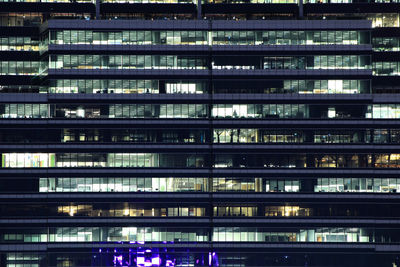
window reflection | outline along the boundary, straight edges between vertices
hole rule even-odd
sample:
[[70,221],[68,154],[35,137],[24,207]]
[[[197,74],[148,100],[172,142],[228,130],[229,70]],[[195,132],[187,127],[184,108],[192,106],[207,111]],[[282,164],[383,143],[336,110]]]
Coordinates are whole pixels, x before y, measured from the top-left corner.
[[31,37],[27,36],[20,37],[20,36],[15,37],[13,36],[6,36],[8,37],[2,36],[4,37],[0,37],[0,51],[39,51],[39,41],[37,40],[33,40]]
[[400,118],[400,105],[394,104],[376,104],[372,106],[372,117],[375,118],[383,118],[387,119],[396,118]]
[[400,38],[398,37],[374,37],[372,40],[373,47],[374,51],[400,51]]
[[318,178],[317,183],[314,188],[314,192],[365,192],[388,193],[395,193],[400,192],[400,179],[396,178]]
[[376,240],[383,240],[382,236],[374,236],[374,231],[369,229],[359,228],[325,228],[303,229],[297,229],[282,231],[270,229],[260,228],[232,227],[215,227],[213,230],[213,241],[226,242],[379,242]]
[[[207,118],[208,114],[208,105],[204,104],[123,104],[93,105],[86,104],[78,105],[74,104],[66,105],[59,104],[55,105],[43,104],[0,104],[0,118],[49,118],[122,118]],[[382,119],[396,119],[400,118],[400,104],[350,105],[319,105],[297,104],[214,104],[212,108],[212,117],[217,118],[240,119],[238,118],[277,119],[306,119],[310,118],[325,119],[349,119],[353,118]]]
[[373,62],[373,74],[379,76],[396,75],[394,76],[400,75],[400,62],[393,61],[395,62]]
[[211,229],[207,228],[187,228],[159,227],[143,227],[126,226],[122,227],[59,227],[20,229],[9,228],[2,232],[0,239],[2,243],[11,243],[20,242],[27,243],[50,242],[118,242],[129,241],[160,242],[164,241],[169,242],[209,242],[208,236],[211,232],[211,240],[218,242],[269,242],[273,243],[278,242],[335,242],[362,243],[366,242],[379,243],[400,243],[400,232],[396,229],[370,228],[350,228],[342,227],[308,228],[303,229],[295,227],[284,230],[280,229],[256,227],[215,227]]
[[[399,27],[399,13],[362,13],[358,12],[352,14],[352,17],[356,19],[362,19],[371,20],[373,28],[380,27]],[[347,13],[309,13],[308,16],[311,19],[345,19],[349,18]],[[314,3],[320,3],[328,1],[333,1],[331,0],[308,0]],[[386,2],[388,0],[375,0],[376,3]],[[351,1],[345,0],[333,0],[339,2],[349,2]],[[399,0],[394,0],[391,2],[395,2]],[[362,0],[364,2],[367,0]],[[360,0],[357,0],[358,3]]]
[[[209,69],[206,57],[202,56],[168,55],[50,55],[49,69],[129,69]],[[253,56],[213,56],[211,63],[211,69],[219,70],[234,69],[242,69],[253,70],[257,69],[274,70],[306,70],[329,69],[370,69],[371,59],[370,55],[316,55],[312,56],[271,56],[267,57]]]
[[[128,168],[158,167],[165,168],[179,167],[186,168],[205,168],[208,164],[205,155],[201,154],[172,154],[150,153],[2,153],[2,168],[46,168],[51,167],[68,168],[114,167],[119,168],[123,167]],[[400,168],[400,154],[304,154],[283,154],[216,154],[213,167],[218,168]]]
[[43,87],[44,86],[32,85],[16,85],[12,84],[14,85],[0,85],[0,93],[47,93],[47,88]]
[[399,27],[399,14],[393,13],[378,13],[376,14],[369,14],[367,17],[367,19],[372,20],[372,25],[374,28],[377,27]]
[[[83,142],[94,143],[204,143],[208,142],[207,133],[207,129],[188,129],[184,130],[171,128],[167,130],[155,129],[103,129],[99,128],[89,129],[79,129],[65,128],[51,130],[35,129],[35,131],[27,130],[19,130],[17,134],[13,129],[3,129],[0,138],[0,143],[45,143],[50,140],[54,143],[62,143],[66,142],[79,143]],[[229,143],[233,144],[268,143],[276,144],[295,143],[340,144],[396,144],[400,143],[400,130],[387,128],[383,129],[358,129],[354,130],[338,129],[287,129],[283,128],[278,130],[251,128],[214,128],[213,143],[218,144],[224,144]]]
[[169,168],[178,167],[201,168],[205,167],[205,155],[187,154],[179,154],[139,153],[2,153],[2,168],[46,168],[50,167],[65,168],[74,168],[103,167],[132,168],[155,167],[160,167]]
[[1,208],[4,218],[20,218],[28,216],[32,218],[61,217],[161,217],[200,217],[209,216],[209,210],[212,209],[214,217],[317,217],[324,218],[322,217],[338,218],[342,217],[364,218],[376,216],[395,218],[399,218],[399,205],[395,204],[369,203],[350,204],[345,201],[338,203],[302,203],[303,201],[291,203],[269,203],[271,202],[253,204],[245,203],[214,203],[211,208],[206,202],[194,204],[184,203],[164,203],[160,202],[148,203],[137,201],[129,203],[125,202],[118,202],[106,203],[101,202],[69,203],[30,203],[6,205]]
[[140,216],[151,217],[160,217],[195,216],[205,216],[205,208],[192,206],[188,207],[181,206],[177,207],[167,207],[163,208],[159,207],[147,207],[143,205],[131,204],[126,203],[124,204],[112,204],[110,208],[105,208],[104,205],[100,206],[95,206],[86,204],[80,205],[75,205],[57,206],[57,215],[74,216],[102,217],[136,217]]
[[132,178],[120,177],[104,178],[88,177],[86,178],[40,178],[39,185],[39,192],[182,192],[191,191],[208,192],[208,178],[192,178],[178,177],[136,177]]
[[1,234],[1,240],[6,243],[13,242],[22,242],[26,243],[39,242],[106,242],[131,241],[158,242],[164,241],[171,242],[204,242],[208,241],[207,231],[203,228],[199,228],[195,229],[191,228],[182,228],[144,227],[61,227],[55,228],[37,228],[25,233],[23,230],[15,230],[11,233]]
[[[191,191],[206,192],[210,191],[215,192],[264,192],[275,193],[286,192],[290,193],[303,192],[318,192],[322,193],[329,192],[348,192],[361,193],[365,192],[376,193],[396,193],[400,192],[400,178],[348,178],[344,177],[336,178],[272,178],[262,177],[258,178],[250,177],[212,177],[212,188],[208,186],[209,178],[159,177],[137,177],[133,178],[119,177],[98,178],[94,177],[88,177],[86,178],[40,178],[38,189],[37,184],[33,184],[29,192],[123,192],[180,192]],[[13,192],[4,185],[11,185],[15,184],[16,189],[18,186],[18,181],[4,178],[4,183],[2,192]]]
[[33,13],[35,12],[25,13],[20,12],[16,13],[0,13],[0,26],[12,27],[33,26],[40,26],[43,22],[43,15],[40,13]]
[[230,30],[223,31],[219,30],[213,31],[186,31],[182,30],[170,31],[159,31],[155,30],[151,31],[125,31],[67,30],[50,30],[50,44],[83,44],[106,45],[208,45],[307,45],[317,45],[338,44],[349,45],[366,44],[370,43],[370,33],[366,31],[345,30],[341,31],[318,31],[314,30],[306,31],[300,31],[296,30],[290,31],[273,30],[267,31],[228,31]]
[[230,206],[221,206],[215,207],[213,208],[214,212],[214,216],[246,216],[248,217],[257,216],[257,207],[247,206],[234,206],[228,205]]
[[101,129],[63,129],[61,136],[61,142],[121,142],[144,143],[150,142],[157,143],[206,143],[206,131],[193,129],[191,130],[178,130],[174,129],[168,130],[152,130],[130,129],[111,130]]
[[265,207],[265,216],[270,217],[285,217],[298,216],[305,217],[312,216],[312,209],[308,208],[304,208],[297,206],[269,206]]
[[290,31],[228,31],[212,31],[212,45],[289,45],[316,45],[339,44],[352,45],[369,43],[369,32],[365,31],[298,31],[294,30]]
[[213,93],[229,94],[236,93],[234,94],[244,93],[251,94],[249,93],[258,94],[352,94],[369,93],[371,92],[369,80],[337,80],[268,80],[267,82],[251,81],[222,81],[224,82],[217,81],[213,81]]
[[231,191],[244,192],[301,192],[301,184],[299,179],[277,179],[255,178],[232,178],[228,177],[224,178],[218,178],[216,176],[213,180],[213,192],[227,192]]
[[241,128],[239,129],[214,129],[214,143],[302,143],[304,140],[303,135],[303,131],[299,130],[279,130],[257,129],[245,129]]
[[63,80],[51,80],[48,89],[48,93],[85,93],[90,94],[94,93],[99,94],[175,94],[202,94],[206,92],[207,88],[205,82],[187,81],[175,81],[143,80],[91,80]]
[[[235,69],[239,69],[254,70],[258,69],[273,70],[306,70],[329,69],[370,69],[371,60],[370,56],[358,55],[315,55],[313,56],[270,56],[266,57],[252,56],[214,56],[212,62],[212,69],[220,70]],[[331,83],[330,88],[335,87],[335,85]]]
[[171,55],[50,55],[49,69],[129,69],[207,69],[206,58],[197,56]]
[[268,57],[264,57],[263,62],[263,69],[270,69],[274,70],[279,69],[343,69],[370,69],[370,56],[342,55],[316,55],[314,56],[286,56]]
[[31,61],[0,61],[0,75],[38,75],[39,73],[39,62]]

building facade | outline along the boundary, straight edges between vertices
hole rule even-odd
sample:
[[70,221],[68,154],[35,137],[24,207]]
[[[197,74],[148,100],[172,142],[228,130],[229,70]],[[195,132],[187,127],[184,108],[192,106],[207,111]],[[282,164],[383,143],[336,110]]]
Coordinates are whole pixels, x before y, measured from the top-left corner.
[[400,2],[379,0],[237,0],[192,2],[188,0],[20,1],[0,1],[0,253],[0,266],[15,267],[58,266],[222,266],[338,266],[400,267]]

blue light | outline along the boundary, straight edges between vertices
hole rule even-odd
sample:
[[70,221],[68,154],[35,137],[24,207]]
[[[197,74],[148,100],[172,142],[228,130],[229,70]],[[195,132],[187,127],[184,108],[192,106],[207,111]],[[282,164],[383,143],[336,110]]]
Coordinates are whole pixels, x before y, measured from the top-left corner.
[[[101,266],[126,267],[130,266],[141,267],[164,267],[187,266],[187,255],[191,255],[193,260],[194,266],[219,266],[217,252],[204,252],[200,254],[197,252],[193,252],[188,248],[184,253],[180,250],[176,251],[172,248],[163,247],[159,248],[152,248],[148,246],[141,247],[119,248],[102,248],[96,249],[92,262],[92,266]],[[208,264],[207,261],[207,253],[208,255]],[[131,242],[123,242],[127,244]]]

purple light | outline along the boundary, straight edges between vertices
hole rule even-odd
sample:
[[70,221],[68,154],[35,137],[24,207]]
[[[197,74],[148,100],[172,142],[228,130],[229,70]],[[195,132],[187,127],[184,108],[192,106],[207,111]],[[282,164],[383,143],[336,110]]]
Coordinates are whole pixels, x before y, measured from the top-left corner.
[[[102,260],[104,256],[104,260],[108,259],[109,265],[107,266],[120,267],[124,266],[149,267],[174,267],[181,262],[180,257],[177,259],[173,256],[176,256],[175,252],[168,249],[164,246],[161,248],[152,248],[148,246],[143,246],[133,247],[127,248],[97,248],[94,252],[98,249],[99,254],[95,253],[97,255],[101,255],[98,260]],[[207,262],[207,252],[199,255],[193,255],[194,257],[195,266],[200,266],[219,267],[218,253],[209,250],[208,255],[208,265]],[[191,250],[187,248],[186,253],[191,255]],[[145,242],[138,242],[135,244],[143,243]],[[134,241],[129,243],[135,243]],[[98,261],[95,258],[94,261]]]
[[214,251],[213,254],[213,260],[215,264],[215,266],[219,267],[217,266],[219,266],[218,257]]
[[152,265],[155,266],[160,266],[161,264],[161,259],[157,256],[158,257],[153,257],[151,260]]
[[113,262],[115,266],[118,262],[119,266],[122,266],[123,256],[121,255],[117,256],[114,256],[114,259]]
[[138,256],[137,259],[137,266],[144,266],[145,264],[145,258],[142,256]]
[[174,267],[174,263],[170,260],[166,260],[166,267]]

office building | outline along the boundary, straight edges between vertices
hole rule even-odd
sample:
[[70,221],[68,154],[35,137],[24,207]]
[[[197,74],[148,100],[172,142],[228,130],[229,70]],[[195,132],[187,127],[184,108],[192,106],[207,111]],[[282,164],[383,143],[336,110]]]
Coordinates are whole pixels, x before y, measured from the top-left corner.
[[14,267],[125,266],[225,266],[236,267],[287,266],[350,267],[359,266],[400,267],[400,2],[379,0],[207,0],[194,2],[187,0],[59,0],[0,1],[0,266]]

